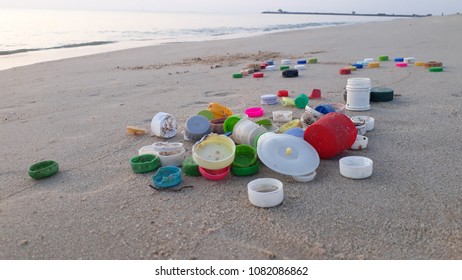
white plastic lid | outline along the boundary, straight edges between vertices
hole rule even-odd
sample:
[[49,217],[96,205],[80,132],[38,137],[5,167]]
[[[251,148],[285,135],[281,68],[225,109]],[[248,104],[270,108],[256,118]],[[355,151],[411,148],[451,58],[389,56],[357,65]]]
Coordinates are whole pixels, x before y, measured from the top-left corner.
[[285,134],[265,133],[259,138],[257,148],[258,157],[269,168],[279,173],[294,176],[300,176],[310,174],[318,168],[320,161],[317,151],[306,141],[300,138]]

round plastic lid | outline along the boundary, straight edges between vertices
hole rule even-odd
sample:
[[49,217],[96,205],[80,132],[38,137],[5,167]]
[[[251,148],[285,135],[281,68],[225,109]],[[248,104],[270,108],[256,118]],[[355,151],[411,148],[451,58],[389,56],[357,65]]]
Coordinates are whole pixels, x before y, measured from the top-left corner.
[[209,120],[205,117],[200,115],[196,115],[189,118],[188,118],[185,125],[188,132],[192,134],[201,136],[210,132],[210,124]]
[[246,109],[244,113],[250,117],[259,117],[263,115],[264,113],[264,109],[260,107],[254,107]]
[[213,120],[214,118],[214,116],[212,112],[208,110],[204,110],[200,111],[196,114],[199,115],[206,117],[209,120]]
[[279,173],[294,176],[299,176],[309,174],[316,170],[320,162],[319,156],[315,149],[307,142],[300,138],[285,134],[264,133],[259,139],[257,149],[258,156],[265,165],[271,169]]
[[223,125],[224,132],[229,132],[233,131],[233,129],[236,123],[240,121],[243,117],[244,116],[238,115],[233,115],[229,117],[225,120],[225,121]]

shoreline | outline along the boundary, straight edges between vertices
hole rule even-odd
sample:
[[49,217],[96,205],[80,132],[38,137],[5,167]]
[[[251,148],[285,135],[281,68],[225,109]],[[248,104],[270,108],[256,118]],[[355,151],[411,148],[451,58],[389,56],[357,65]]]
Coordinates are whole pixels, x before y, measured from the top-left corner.
[[415,14],[396,14],[378,13],[374,14],[368,13],[348,13],[326,12],[304,12],[282,11],[263,11],[262,14],[277,14],[298,15],[319,15],[340,16],[359,16],[386,17],[398,17],[402,18],[413,17],[425,17],[432,16],[432,14],[421,15]]
[[[450,16],[398,20],[265,34],[258,37],[159,45],[47,62],[1,71],[0,152],[6,159],[0,163],[0,259],[76,259],[227,260],[264,259],[295,260],[314,259],[328,260],[387,259],[400,260],[431,259],[462,259],[462,194],[458,169],[462,164],[459,139],[462,123],[460,73],[462,58],[458,54],[462,16]],[[228,106],[235,113],[243,113],[246,108],[260,106],[260,97],[286,88],[292,98],[316,88],[322,90],[322,99],[310,99],[310,106],[328,102],[343,102],[343,93],[348,77],[369,77],[373,86],[390,87],[397,93],[392,102],[372,103],[370,111],[360,112],[346,111],[347,116],[369,115],[375,118],[375,128],[366,134],[369,139],[368,148],[360,151],[347,150],[335,158],[321,161],[314,182],[300,183],[261,164],[259,174],[248,177],[229,176],[223,181],[209,181],[204,178],[184,176],[182,184],[195,186],[178,192],[161,192],[148,187],[153,173],[133,174],[129,162],[141,147],[160,141],[183,142],[187,155],[191,155],[192,143],[185,141],[180,132],[169,140],[148,136],[126,136],[125,127],[131,125],[149,130],[152,117],[158,112],[171,113],[177,120],[179,132],[184,128],[186,120],[214,102]],[[294,79],[282,78],[280,71],[266,72],[264,79],[233,79],[232,74],[251,63],[267,59],[304,58],[315,57],[319,60]],[[339,69],[361,59],[381,55],[396,57],[414,56],[419,61],[443,61],[444,72],[434,73],[414,65],[404,68],[395,67],[394,61],[381,62],[380,68],[358,70],[347,76],[339,75]],[[265,177],[279,179],[284,185],[284,200],[281,205],[268,209],[255,207],[248,201],[247,184],[252,180]],[[339,174],[339,158],[352,155],[366,156],[374,161],[373,176],[363,180],[351,180]],[[53,176],[35,181],[26,174],[32,163],[51,158],[59,163],[60,171]],[[291,110],[297,119],[304,110],[277,105],[264,105],[266,118],[278,110]]]
[[[324,25],[326,26],[311,26],[303,28],[284,30],[275,30],[267,32],[249,33],[230,34],[217,37],[212,36],[204,39],[193,38],[185,39],[149,40],[137,41],[117,42],[93,45],[82,44],[83,46],[69,48],[65,47],[56,47],[34,51],[23,52],[6,55],[0,55],[0,71],[18,67],[26,66],[45,62],[98,54],[102,54],[116,51],[154,46],[168,44],[211,41],[237,39],[242,38],[249,38],[284,32],[332,27],[340,25]],[[346,22],[342,25],[363,24],[364,22]]]

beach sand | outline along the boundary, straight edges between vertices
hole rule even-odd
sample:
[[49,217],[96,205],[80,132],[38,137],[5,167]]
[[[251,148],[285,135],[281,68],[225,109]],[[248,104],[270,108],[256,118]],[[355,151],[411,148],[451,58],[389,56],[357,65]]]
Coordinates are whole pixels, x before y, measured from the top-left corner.
[[[36,64],[0,71],[0,155],[0,259],[462,259],[462,188],[460,183],[462,110],[461,68],[462,15],[408,19],[269,34],[248,38],[190,43],[179,43],[133,49]],[[392,102],[372,103],[368,112],[346,112],[347,116],[368,115],[376,119],[374,130],[367,133],[370,145],[363,151],[345,151],[333,159],[321,160],[315,180],[308,183],[299,183],[264,166],[257,175],[246,177],[229,176],[225,181],[213,182],[200,177],[185,177],[182,184],[195,186],[178,192],[161,192],[148,187],[152,174],[134,174],[128,162],[141,147],[162,140],[158,137],[125,135],[126,125],[135,125],[149,130],[152,117],[159,111],[171,113],[176,117],[181,131],[187,118],[206,108],[210,101],[226,105],[236,113],[260,104],[260,96],[288,88],[292,97],[319,87],[324,98],[310,100],[311,106],[327,102],[343,102],[343,93],[348,77],[370,77],[374,86],[391,87],[397,95]],[[265,79],[233,79],[231,75],[250,63],[267,59],[305,58],[316,57],[320,63],[310,65],[295,79],[283,79],[279,71],[265,73]],[[284,183],[285,198],[280,206],[266,209],[254,207],[248,200],[246,184],[252,180],[264,177],[277,178]],[[362,59],[387,54],[391,58],[413,56],[418,61],[443,61],[445,68],[443,73],[432,73],[421,67],[396,68],[393,61],[382,62],[380,68],[358,70],[349,75],[339,75],[340,68]],[[353,180],[340,176],[338,159],[350,155],[367,156],[375,162],[372,178]],[[47,159],[57,160],[61,171],[48,179],[34,180],[26,174],[31,163]],[[183,141],[190,156],[192,144],[179,133],[169,141]],[[265,106],[267,117],[283,106]],[[295,117],[299,117],[304,110],[292,108]]]

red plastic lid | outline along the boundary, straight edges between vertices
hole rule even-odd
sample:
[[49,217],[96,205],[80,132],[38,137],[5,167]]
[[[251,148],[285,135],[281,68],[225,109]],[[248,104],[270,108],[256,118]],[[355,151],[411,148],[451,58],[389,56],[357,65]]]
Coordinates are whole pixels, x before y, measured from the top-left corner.
[[288,97],[289,93],[287,90],[279,90],[278,93],[278,97]]
[[260,72],[257,72],[253,74],[253,77],[256,78],[263,78],[264,77],[264,73]]
[[264,113],[264,109],[260,107],[251,107],[253,108],[249,108],[244,111],[245,114],[252,118],[257,117],[259,117],[263,115]]
[[308,97],[311,99],[321,98],[321,90],[319,89],[313,89],[311,95]]
[[343,68],[339,70],[339,72],[342,76],[343,75],[351,74],[351,69],[345,68]]
[[204,178],[215,181],[224,179],[229,173],[230,171],[230,166],[227,167],[222,169],[216,170],[212,170],[206,169],[200,166],[199,167],[199,171]]
[[405,62],[399,62],[394,65],[397,67],[406,67],[409,65]]

